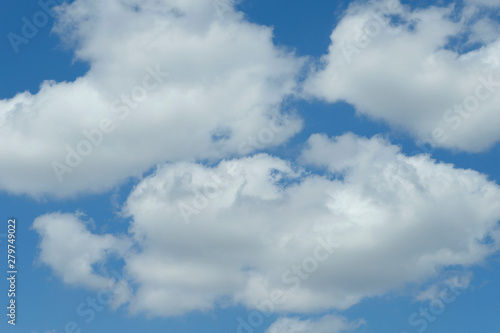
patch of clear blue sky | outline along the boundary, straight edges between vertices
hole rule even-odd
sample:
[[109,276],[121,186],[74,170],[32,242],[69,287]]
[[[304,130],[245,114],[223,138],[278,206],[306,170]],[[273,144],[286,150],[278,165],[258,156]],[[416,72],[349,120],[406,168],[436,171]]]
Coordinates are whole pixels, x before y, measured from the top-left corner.
[[[92,232],[126,232],[127,223],[116,215],[115,201],[122,204],[135,183],[131,181],[106,194],[79,197],[62,201],[47,200],[39,202],[27,197],[0,194],[0,205],[3,221],[14,214],[18,219],[17,239],[18,253],[18,315],[19,325],[13,329],[2,319],[0,326],[2,332],[32,332],[45,333],[48,329],[63,333],[66,322],[73,321],[85,332],[101,333],[116,332],[201,332],[236,333],[238,315],[246,319],[248,312],[243,308],[218,309],[204,314],[196,313],[173,319],[146,319],[143,315],[129,317],[123,308],[115,312],[107,310],[97,313],[94,321],[88,325],[75,311],[77,306],[88,297],[95,297],[95,292],[66,286],[46,267],[36,263],[38,235],[30,229],[33,220],[44,213],[57,211],[68,212],[82,211],[95,220],[96,227]],[[71,81],[88,71],[88,65],[74,60],[72,51],[63,48],[57,36],[50,33],[52,19],[25,45],[20,45],[20,53],[14,53],[6,37],[9,32],[20,34],[23,16],[30,18],[41,9],[35,0],[5,0],[0,3],[0,98],[8,98],[24,90],[36,93],[41,82],[48,79],[58,81]],[[329,35],[349,1],[333,1],[245,0],[239,5],[250,21],[274,27],[275,43],[295,50],[298,55],[318,57],[325,53],[330,42]],[[474,270],[475,278],[472,286],[428,326],[427,332],[497,332],[500,325],[497,312],[500,307],[499,292],[497,281],[500,270],[498,254],[482,267]],[[314,133],[341,134],[348,131],[367,136],[381,134],[389,136],[392,142],[401,145],[406,153],[411,154],[419,149],[405,134],[392,134],[384,124],[356,116],[351,106],[341,103],[332,105],[319,102],[291,101],[287,107],[297,109],[305,120],[304,130],[283,147],[269,150],[272,154],[294,159],[307,138]],[[367,300],[344,312],[350,319],[365,318],[369,324],[361,330],[368,332],[417,332],[408,323],[408,317],[422,305],[403,295],[392,296]],[[496,146],[488,152],[477,154],[454,153],[444,150],[432,151],[434,158],[486,173],[496,181],[500,180],[499,164],[500,148]],[[414,7],[448,4],[452,1],[403,1]],[[254,332],[263,332],[276,316],[272,316]],[[5,304],[7,297],[1,290],[6,290],[7,284],[0,283],[1,303]]]

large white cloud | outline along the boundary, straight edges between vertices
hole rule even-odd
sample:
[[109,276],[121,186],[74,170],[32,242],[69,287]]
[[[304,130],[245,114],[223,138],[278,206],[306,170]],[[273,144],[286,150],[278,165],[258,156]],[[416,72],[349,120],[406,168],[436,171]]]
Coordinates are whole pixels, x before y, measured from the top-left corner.
[[[402,154],[397,147],[378,137],[368,139],[347,134],[331,139],[323,135],[312,135],[301,157],[303,168],[281,159],[262,154],[209,166],[192,163],[177,163],[161,165],[153,175],[143,180],[131,193],[124,207],[124,213],[131,217],[130,236],[141,249],[125,257],[125,272],[134,278],[135,292],[131,299],[130,311],[162,316],[177,315],[196,310],[208,310],[220,305],[240,304],[262,311],[308,312],[330,309],[345,309],[366,298],[402,288],[407,283],[421,283],[439,275],[446,267],[458,265],[470,266],[481,262],[499,247],[500,188],[483,175],[471,170],[456,169],[453,165],[436,162],[425,155],[409,157]],[[306,164],[327,170],[323,177],[305,169]]]
[[306,94],[331,102],[345,101],[353,105],[358,113],[376,119],[382,119],[397,129],[406,131],[420,141],[427,141],[436,146],[476,152],[486,149],[500,140],[498,129],[500,125],[500,113],[497,106],[500,102],[500,54],[499,23],[488,18],[485,12],[473,7],[466,7],[459,15],[450,7],[431,7],[413,10],[400,4],[398,0],[382,1],[351,4],[343,17],[332,32],[329,50],[303,86]]
[[37,94],[21,93],[10,99],[0,100],[0,188],[13,193],[68,195],[83,191],[103,191],[130,176],[136,176],[160,162],[187,159],[219,158],[230,154],[247,153],[255,149],[282,143],[300,129],[302,123],[293,116],[279,120],[282,100],[295,90],[295,77],[303,62],[287,51],[274,46],[271,28],[249,23],[228,4],[216,6],[212,0],[145,0],[78,0],[57,8],[58,16],[54,30],[75,50],[76,57],[91,64],[89,72],[72,82],[44,82]]

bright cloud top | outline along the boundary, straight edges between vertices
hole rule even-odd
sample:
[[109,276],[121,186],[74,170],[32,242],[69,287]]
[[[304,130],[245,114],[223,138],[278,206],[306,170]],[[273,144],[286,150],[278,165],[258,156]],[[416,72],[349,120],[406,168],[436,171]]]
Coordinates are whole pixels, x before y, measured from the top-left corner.
[[413,137],[439,147],[456,148],[471,152],[477,152],[488,148],[500,140],[498,129],[500,125],[500,114],[497,109],[500,102],[500,54],[499,23],[488,18],[487,12],[475,7],[466,7],[459,13],[452,8],[433,7],[413,10],[400,4],[398,0],[351,4],[346,13],[332,32],[328,54],[323,57],[320,64],[307,80],[304,87],[306,94],[331,102],[346,101],[354,106],[358,113],[376,119],[383,119],[395,128],[409,132]]
[[77,0],[57,8],[58,18],[54,31],[75,48],[76,57],[91,64],[89,72],[73,82],[44,82],[37,94],[21,93],[10,99],[0,101],[0,158],[4,161],[0,166],[0,189],[14,193],[65,196],[84,191],[104,191],[130,176],[137,176],[158,163],[183,159],[221,158],[229,154],[245,154],[254,150],[281,143],[301,129],[301,121],[291,116],[282,119],[281,103],[286,96],[293,93],[296,84],[295,77],[303,62],[272,43],[272,29],[247,22],[230,5],[216,6],[211,0],[117,1]]
[[[328,169],[325,176],[316,175],[287,161],[263,154],[224,162],[212,167],[191,163],[173,163],[160,166],[153,175],[143,180],[131,193],[124,207],[124,213],[131,217],[130,236],[140,249],[125,256],[125,272],[134,279],[135,291],[131,297],[130,310],[160,316],[171,316],[197,310],[209,310],[219,305],[240,304],[262,311],[308,312],[331,309],[346,309],[365,298],[401,288],[408,283],[422,283],[435,276],[451,265],[471,265],[479,263],[498,249],[500,238],[497,222],[500,218],[500,188],[475,171],[458,169],[449,164],[437,163],[425,155],[409,157],[402,154],[398,148],[378,137],[367,139],[351,134],[329,139],[326,135],[313,135],[302,155],[302,164]],[[42,254],[45,246],[65,246],[62,241],[47,242],[46,238],[68,237],[69,235],[42,233]],[[56,273],[65,276],[57,262],[45,261]],[[72,237],[89,233],[83,228],[77,228]],[[279,332],[277,325],[272,332]]]

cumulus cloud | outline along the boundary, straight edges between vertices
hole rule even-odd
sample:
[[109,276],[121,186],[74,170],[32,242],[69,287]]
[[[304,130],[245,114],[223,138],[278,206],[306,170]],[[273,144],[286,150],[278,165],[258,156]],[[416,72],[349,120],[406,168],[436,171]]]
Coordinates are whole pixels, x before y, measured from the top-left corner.
[[48,265],[53,269],[56,275],[60,276],[65,283],[72,285],[82,286],[94,289],[105,289],[115,280],[104,276],[95,271],[94,264],[104,264],[106,259],[113,256],[119,258],[123,257],[132,244],[129,240],[108,234],[102,235],[97,235],[90,232],[81,218],[80,214],[69,214],[53,213],[38,217],[33,223],[34,230],[38,232],[41,238],[39,245],[39,259],[41,263]]
[[65,196],[85,191],[100,191],[108,189],[130,176],[138,176],[156,164],[176,160],[217,159],[230,154],[245,154],[259,148],[280,144],[301,129],[301,121],[288,112],[285,118],[280,107],[284,98],[294,92],[296,84],[295,78],[303,62],[285,49],[275,47],[271,28],[249,23],[228,3],[222,7],[209,0],[163,0],[113,0],[109,1],[77,0],[57,7],[57,18],[54,30],[74,50],[76,58],[89,63],[89,72],[72,82],[43,82],[37,94],[21,93],[9,99],[0,100],[0,157],[3,162],[0,167],[0,189],[14,193]]
[[354,106],[358,114],[385,121],[396,129],[405,131],[421,142],[429,142],[435,146],[475,152],[484,150],[499,141],[500,114],[497,107],[500,102],[500,69],[499,65],[500,43],[497,32],[498,24],[487,17],[486,12],[467,6],[458,14],[454,7],[430,7],[412,10],[397,0],[351,4],[331,35],[331,45],[304,85],[305,95],[332,102],[345,101]]
[[265,333],[334,333],[350,331],[360,326],[364,321],[357,321],[352,323],[348,322],[346,318],[339,316],[328,315],[316,320],[301,320],[298,318],[280,318],[267,329]]
[[[232,304],[241,304],[261,311],[303,313],[332,309],[346,309],[364,299],[402,288],[409,283],[420,284],[437,277],[450,266],[475,265],[499,248],[500,188],[483,175],[471,170],[456,169],[452,164],[438,163],[426,155],[404,156],[397,147],[378,137],[364,138],[349,134],[333,138],[318,134],[310,138],[298,164],[263,154],[222,162],[214,166],[191,163],[170,163],[159,166],[155,172],[137,185],[128,198],[122,211],[131,218],[130,236],[140,249],[125,257],[125,271],[132,277],[137,288],[131,299],[130,311],[159,316],[170,316]],[[324,175],[310,172],[309,164],[326,171]]]

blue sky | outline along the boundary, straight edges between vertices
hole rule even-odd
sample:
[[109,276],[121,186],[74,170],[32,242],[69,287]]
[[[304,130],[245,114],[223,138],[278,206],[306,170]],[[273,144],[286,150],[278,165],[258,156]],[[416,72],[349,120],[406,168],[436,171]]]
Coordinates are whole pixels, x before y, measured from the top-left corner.
[[[139,331],[308,333],[367,332],[492,332],[499,329],[498,307],[500,193],[498,92],[499,8],[493,1],[452,1],[299,2],[247,0],[232,4],[223,0],[161,1],[108,1],[78,0],[60,8],[54,20],[34,1],[6,1],[1,4],[0,74],[0,200],[3,219],[17,218],[16,258],[18,263],[16,328],[2,320],[2,332],[134,332]],[[274,303],[272,313],[263,313],[256,307],[288,284],[283,277],[294,264],[307,268],[307,261],[315,263],[305,278],[297,273],[299,285],[282,304]],[[87,133],[96,133],[101,131],[87,156],[73,167],[67,163],[67,146],[77,152]],[[13,47],[8,34],[23,35],[23,17],[32,23],[35,16],[48,18],[26,42]],[[112,294],[112,302],[92,310],[85,302],[99,298],[120,282],[125,286]],[[56,176],[55,162],[69,165],[71,171]],[[8,304],[8,284],[3,280],[2,304]],[[111,119],[116,128],[105,132],[102,119]],[[321,247],[322,239],[337,244],[335,249]],[[323,261],[318,258],[318,245],[328,257]],[[123,100],[124,93],[135,100],[128,106]],[[346,56],[348,46],[358,50]],[[145,98],[132,97],[143,90]],[[462,104],[462,114],[452,108]],[[360,44],[363,31],[367,46]],[[7,251],[4,237],[0,246]]]

